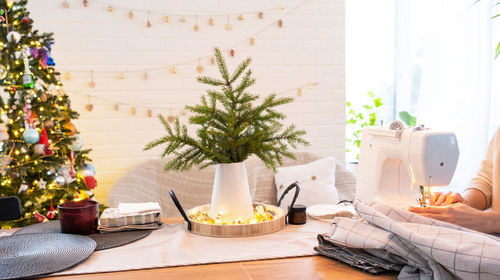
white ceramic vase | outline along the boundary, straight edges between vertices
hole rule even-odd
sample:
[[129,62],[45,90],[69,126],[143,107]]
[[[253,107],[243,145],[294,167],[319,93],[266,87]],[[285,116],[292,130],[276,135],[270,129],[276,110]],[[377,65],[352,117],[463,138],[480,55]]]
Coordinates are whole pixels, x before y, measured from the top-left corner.
[[213,218],[219,217],[222,222],[228,222],[240,219],[244,221],[252,220],[253,214],[253,210],[252,203],[248,181],[245,165],[242,161],[237,163],[228,163],[216,165],[216,171],[215,175],[209,216]]

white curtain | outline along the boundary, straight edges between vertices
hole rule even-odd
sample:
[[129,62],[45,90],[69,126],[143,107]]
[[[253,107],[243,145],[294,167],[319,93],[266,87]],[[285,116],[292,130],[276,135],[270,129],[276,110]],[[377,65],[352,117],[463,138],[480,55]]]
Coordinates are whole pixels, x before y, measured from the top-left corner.
[[420,93],[418,98],[417,115],[419,122],[435,130],[455,131],[458,139],[460,151],[458,167],[451,185],[460,190],[467,186],[479,168],[480,162],[484,158],[488,142],[500,124],[500,94],[499,90],[500,76],[497,69],[498,61],[494,61],[494,48],[497,42],[492,35],[497,26],[491,26],[495,19],[491,20],[493,3],[489,0],[482,0],[473,5],[473,0],[456,0],[452,1],[436,0],[430,9],[438,9],[437,17],[432,19],[436,22],[428,33],[424,40],[423,49],[422,72]]

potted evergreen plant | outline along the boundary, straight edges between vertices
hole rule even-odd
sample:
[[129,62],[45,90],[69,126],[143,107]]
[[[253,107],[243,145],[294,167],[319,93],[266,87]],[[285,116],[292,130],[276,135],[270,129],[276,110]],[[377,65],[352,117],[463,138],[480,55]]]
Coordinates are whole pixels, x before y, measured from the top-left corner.
[[178,118],[174,120],[172,126],[161,114],[159,117],[166,130],[167,135],[149,143],[144,149],[148,150],[160,145],[166,145],[162,153],[163,157],[171,156],[165,167],[165,171],[174,170],[187,170],[195,166],[201,169],[212,165],[216,165],[216,170],[209,215],[213,218],[217,217],[221,220],[232,221],[237,220],[250,221],[253,215],[253,210],[244,161],[252,155],[259,157],[267,167],[275,170],[277,165],[281,165],[284,158],[295,158],[293,153],[289,151],[289,146],[296,148],[298,144],[309,145],[307,141],[302,138],[305,134],[305,130],[299,130],[293,125],[284,128],[282,121],[286,118],[285,114],[277,111],[276,107],[293,101],[292,97],[279,97],[275,94],[268,95],[259,102],[259,96],[248,93],[247,88],[253,85],[256,81],[252,76],[252,71],[247,69],[252,59],[247,58],[238,66],[231,76],[219,48],[214,48],[215,56],[222,79],[203,76],[197,78],[198,82],[219,88],[208,90],[201,98],[201,104],[184,107],[191,115],[189,119],[189,124],[197,127],[196,137],[189,135],[187,124],[181,124]]

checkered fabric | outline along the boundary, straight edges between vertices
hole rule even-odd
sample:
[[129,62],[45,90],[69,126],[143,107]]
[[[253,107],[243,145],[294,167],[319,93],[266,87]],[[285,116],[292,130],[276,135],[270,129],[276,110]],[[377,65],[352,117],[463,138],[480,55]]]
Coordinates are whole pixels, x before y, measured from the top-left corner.
[[[358,260],[372,256],[373,260],[364,263],[373,263],[377,264],[376,259],[402,266],[398,279],[500,279],[500,238],[447,223],[427,218],[411,212],[376,202],[368,205],[356,200],[354,204],[358,214],[363,219],[335,218],[330,232],[321,236],[325,241],[316,250],[321,253],[321,248],[328,249],[328,243],[341,248],[354,248],[363,249],[363,254],[358,256],[354,250],[347,250],[351,255],[350,259]],[[381,251],[385,251],[387,255],[380,254]]]

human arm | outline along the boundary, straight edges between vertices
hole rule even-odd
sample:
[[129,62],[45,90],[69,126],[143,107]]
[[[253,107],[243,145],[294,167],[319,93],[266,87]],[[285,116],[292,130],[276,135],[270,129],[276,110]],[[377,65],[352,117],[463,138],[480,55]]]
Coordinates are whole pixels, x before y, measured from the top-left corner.
[[419,214],[423,216],[447,222],[485,233],[500,233],[500,212],[496,211],[482,211],[464,204],[462,203],[457,203],[452,205],[444,206],[416,207],[410,207],[409,211]]

